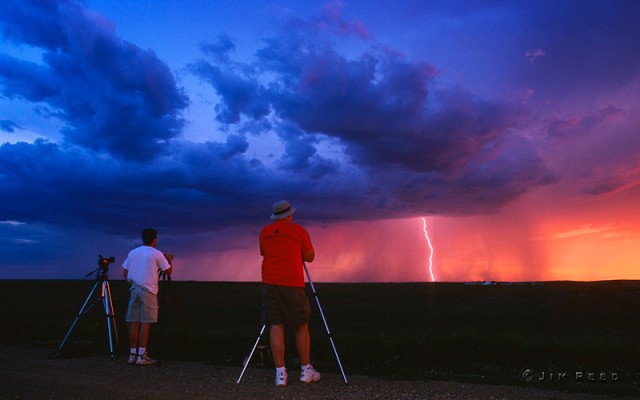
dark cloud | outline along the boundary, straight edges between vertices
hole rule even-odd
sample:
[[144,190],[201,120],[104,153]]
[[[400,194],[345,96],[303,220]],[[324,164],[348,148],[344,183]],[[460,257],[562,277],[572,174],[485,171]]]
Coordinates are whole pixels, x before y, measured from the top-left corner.
[[85,9],[82,3],[74,1],[16,1],[4,1],[0,15],[0,26],[6,39],[16,43],[38,47],[43,53],[42,64],[23,61],[5,55],[0,58],[0,80],[2,93],[9,98],[19,97],[28,101],[45,103],[66,126],[63,130],[66,142],[128,159],[142,160],[152,158],[163,151],[163,144],[179,135],[184,123],[179,113],[188,105],[188,99],[177,86],[172,71],[149,50],[144,50],[117,37],[111,23],[104,18]]
[[216,105],[216,119],[225,124],[231,124],[239,122],[241,113],[256,119],[266,116],[270,112],[268,102],[264,101],[264,88],[257,80],[251,78],[256,74],[252,66],[233,63],[228,56],[228,52],[235,47],[228,37],[222,35],[217,42],[202,45],[201,49],[213,62],[200,61],[189,66],[189,70],[213,86],[223,101]]
[[223,34],[218,37],[216,41],[202,44],[200,47],[202,53],[213,58],[215,61],[222,62],[230,62],[230,53],[235,50],[235,45],[232,40],[228,35]]
[[[322,30],[292,21],[281,34],[264,40],[264,46],[256,51],[257,61],[252,65],[235,62],[226,57],[209,58],[192,65],[191,71],[211,84],[222,98],[221,110],[226,122],[235,123],[244,118],[279,122],[271,125],[285,146],[285,152],[277,164],[281,168],[311,177],[313,157],[326,162],[318,151],[319,136],[337,140],[344,149],[350,167],[333,163],[324,175],[315,175],[314,180],[338,181],[347,168],[358,168],[363,183],[350,189],[357,201],[351,205],[349,191],[340,192],[340,184],[335,185],[330,194],[344,201],[343,215],[333,215],[338,218],[378,217],[385,207],[403,215],[428,213],[475,213],[495,209],[516,198],[532,187],[550,183],[555,179],[537,155],[531,143],[518,134],[519,126],[529,118],[522,108],[499,100],[484,99],[460,89],[436,89],[437,69],[427,63],[414,63],[374,43],[367,52],[349,57],[339,54]],[[298,191],[297,196],[314,195],[313,190]],[[261,113],[255,113],[255,104],[260,104]],[[231,87],[252,89],[227,90]],[[225,49],[234,47],[227,43]]]
[[58,95],[60,91],[52,81],[52,77],[49,75],[48,70],[34,63],[20,60],[4,55],[0,55],[0,79],[2,94],[10,98],[21,98],[33,102],[37,102],[46,101]]
[[[478,97],[464,90],[437,88],[437,68],[425,62],[413,62],[375,42],[361,25],[341,20],[340,13],[330,9],[329,25],[292,20],[280,33],[265,39],[252,64],[232,61],[233,42],[227,35],[201,47],[205,58],[190,65],[187,69],[215,88],[220,100],[215,114],[228,138],[220,142],[194,143],[178,138],[183,124],[180,113],[188,104],[167,66],[151,52],[117,38],[110,23],[75,2],[3,2],[9,13],[0,21],[9,40],[42,48],[44,56],[41,65],[4,56],[0,60],[0,88],[5,96],[18,97],[37,104],[45,114],[63,120],[65,143],[46,142],[7,144],[0,146],[0,193],[6,206],[0,210],[0,219],[53,224],[85,224],[123,235],[132,226],[154,226],[174,232],[203,231],[263,221],[271,203],[287,197],[303,208],[305,217],[314,220],[387,218],[439,213],[468,214],[493,211],[535,186],[547,184],[553,179],[529,142],[518,134],[519,125],[528,117],[521,108],[504,102]],[[269,162],[249,157],[250,138],[269,134],[281,140],[284,151]],[[342,55],[333,44],[333,34],[354,36],[371,46],[360,54]],[[23,28],[33,22],[33,30]]]
[[69,45],[68,29],[65,25],[67,19],[75,14],[82,14],[84,7],[79,1],[15,1],[3,1],[0,7],[0,31],[7,40],[12,41],[20,45],[25,44],[37,47],[41,47],[53,51]]
[[278,132],[278,136],[285,145],[284,153],[277,164],[279,168],[294,173],[297,171],[301,171],[316,179],[326,176],[331,177],[331,175],[337,172],[339,168],[339,163],[319,156],[315,146],[320,141],[316,135],[309,135],[305,132],[294,125],[289,123],[284,123],[276,128]]
[[8,120],[0,120],[0,130],[9,133],[13,133],[15,130],[20,128],[14,121]]

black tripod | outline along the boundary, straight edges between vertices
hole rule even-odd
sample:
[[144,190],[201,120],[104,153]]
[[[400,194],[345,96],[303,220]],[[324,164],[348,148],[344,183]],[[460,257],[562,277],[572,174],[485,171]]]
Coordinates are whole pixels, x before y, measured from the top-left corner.
[[[99,268],[88,273],[85,278],[96,272],[96,281],[79,312],[57,350],[50,355],[50,358],[60,358],[62,355],[62,351],[73,330],[81,318],[100,302],[102,302],[107,319],[110,352],[111,358],[116,358],[119,343],[111,294],[108,277],[108,270],[109,264],[115,262],[115,257],[103,258],[100,254],[98,262]],[[100,295],[91,302],[94,295],[97,291],[100,286]]]
[[[349,384],[341,362],[328,325],[313,283],[305,262],[303,262],[303,266],[314,296],[327,333],[335,356],[345,384]],[[240,375],[236,383],[239,384],[241,381],[247,367],[255,351],[266,328],[266,324],[264,323],[249,355],[245,361]]]
[[160,291],[159,325],[160,335],[160,344],[158,362],[160,366],[163,357],[164,341],[165,341],[164,334],[164,329],[166,313],[165,306],[165,297],[166,285],[168,285],[172,293],[173,298],[177,308],[187,340],[190,346],[193,345],[181,304],[178,298],[170,275],[162,271],[159,271],[159,277],[162,283]]

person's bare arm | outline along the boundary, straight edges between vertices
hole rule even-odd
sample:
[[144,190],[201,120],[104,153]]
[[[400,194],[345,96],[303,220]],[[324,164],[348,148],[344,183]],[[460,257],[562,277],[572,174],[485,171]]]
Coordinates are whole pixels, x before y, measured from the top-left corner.
[[315,256],[315,251],[312,249],[311,251],[303,252],[302,257],[303,257],[303,261],[307,262],[311,262],[314,260]]

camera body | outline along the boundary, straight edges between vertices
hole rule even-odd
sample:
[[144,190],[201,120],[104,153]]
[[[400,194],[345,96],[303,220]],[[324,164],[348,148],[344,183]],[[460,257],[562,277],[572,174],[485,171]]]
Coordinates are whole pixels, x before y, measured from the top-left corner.
[[113,257],[106,258],[101,255],[99,255],[98,266],[99,264],[99,269],[106,273],[107,271],[108,273],[109,264],[115,262],[115,258]]

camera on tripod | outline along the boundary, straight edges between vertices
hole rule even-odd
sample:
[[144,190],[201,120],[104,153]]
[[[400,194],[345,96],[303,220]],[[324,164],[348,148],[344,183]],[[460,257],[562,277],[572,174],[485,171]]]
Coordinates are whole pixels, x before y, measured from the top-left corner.
[[100,269],[106,273],[107,271],[108,273],[109,264],[115,262],[115,258],[113,257],[106,258],[100,255],[99,254],[98,266],[99,264],[99,269]]
[[[113,307],[111,292],[108,277],[108,268],[110,264],[115,262],[115,257],[106,258],[99,254],[98,268],[85,275],[86,278],[96,272],[96,281],[93,287],[79,312],[57,350],[49,355],[50,358],[60,358],[62,355],[62,351],[74,328],[82,317],[97,304],[102,303],[107,318],[110,352],[112,358],[116,358],[119,345],[118,335]],[[94,299],[94,294],[98,295]]]

